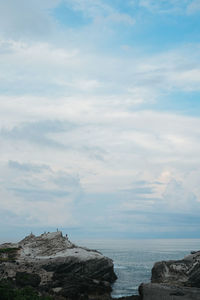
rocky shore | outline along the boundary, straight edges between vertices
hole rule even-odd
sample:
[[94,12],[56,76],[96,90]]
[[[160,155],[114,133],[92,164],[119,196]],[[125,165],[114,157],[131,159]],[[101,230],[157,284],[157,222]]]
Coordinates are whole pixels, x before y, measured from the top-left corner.
[[71,243],[60,231],[52,233],[45,233],[37,237],[31,234],[18,243],[8,243],[0,245],[0,281],[8,281],[17,288],[22,288],[29,286],[35,289],[41,295],[51,295],[55,299],[71,299],[75,300],[82,299],[110,299],[111,285],[117,278],[114,272],[112,260],[104,256],[97,251],[77,246]]
[[[113,300],[111,296],[112,285],[117,278],[114,272],[113,261],[103,255],[98,251],[76,246],[68,240],[67,236],[63,236],[62,232],[58,231],[53,233],[45,233],[39,236],[31,234],[21,241],[17,243],[6,243],[0,245],[0,299],[5,300],[20,299],[49,300]],[[141,284],[139,288],[139,295],[118,298],[118,300],[200,300],[200,251],[198,252],[193,252],[181,260],[156,262],[152,270],[152,274],[151,283]],[[28,297],[24,296],[29,293]]]
[[196,252],[193,252],[181,260],[172,261],[163,261],[155,263],[155,264],[152,270],[152,274],[151,283],[146,284],[142,284],[139,289],[140,290],[141,298],[144,300],[182,300],[200,300],[200,251]]
[[[113,261],[109,258],[103,256],[100,252],[77,246],[70,242],[67,236],[63,236],[62,232],[58,231],[51,233],[45,233],[39,236],[31,234],[17,243],[6,243],[0,245],[0,299],[7,300],[17,299],[72,300],[112,300],[111,294],[112,286],[117,277],[114,271]],[[138,300],[139,296],[118,298],[118,300]]]

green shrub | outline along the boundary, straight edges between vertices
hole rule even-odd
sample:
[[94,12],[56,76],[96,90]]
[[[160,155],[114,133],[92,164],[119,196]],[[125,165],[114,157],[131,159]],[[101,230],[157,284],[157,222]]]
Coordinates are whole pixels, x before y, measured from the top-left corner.
[[31,287],[26,287],[21,289],[15,288],[12,282],[8,280],[3,280],[1,281],[0,282],[0,300],[53,300],[53,298],[49,296],[39,296],[37,291],[35,290]]
[[3,253],[1,254],[8,253],[8,254],[11,253],[15,252],[21,249],[19,248],[0,248],[0,254]]

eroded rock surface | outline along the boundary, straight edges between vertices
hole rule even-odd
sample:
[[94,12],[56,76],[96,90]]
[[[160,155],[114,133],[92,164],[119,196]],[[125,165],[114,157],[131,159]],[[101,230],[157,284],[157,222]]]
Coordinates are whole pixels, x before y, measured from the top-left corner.
[[183,286],[194,287],[200,288],[200,251],[199,251],[185,257],[184,259],[175,261],[167,261],[157,262],[154,266],[152,270],[152,280],[151,278],[152,283],[161,283],[174,284],[179,286]]
[[96,250],[92,250],[74,245],[65,237],[59,231],[52,233],[45,233],[37,237],[31,234],[18,243],[8,243],[0,245],[0,280],[5,279],[11,279],[14,284],[19,287],[28,286],[32,286],[42,293],[48,292],[56,297],[65,297],[62,299],[100,299],[100,297],[109,299],[111,290],[111,284],[116,280],[116,276],[113,270],[113,264],[112,260],[104,256]]
[[200,298],[200,291],[198,288],[180,287],[171,285],[152,283],[148,283],[150,284],[142,284],[141,288],[142,290],[142,299],[145,300],[199,300]]
[[155,264],[152,270],[152,276],[150,284],[143,284],[140,288],[141,293],[143,296],[143,300],[159,300],[163,299],[168,300],[174,300],[178,299],[189,300],[200,300],[200,251],[192,252],[192,253],[181,260],[162,261]]

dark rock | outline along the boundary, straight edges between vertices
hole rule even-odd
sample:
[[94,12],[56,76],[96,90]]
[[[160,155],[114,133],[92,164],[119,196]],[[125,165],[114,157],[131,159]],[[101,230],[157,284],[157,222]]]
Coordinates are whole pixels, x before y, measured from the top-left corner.
[[179,290],[176,290],[172,292],[171,291],[170,296],[183,296],[186,294],[184,292]]
[[128,296],[115,299],[116,300],[142,300],[141,296],[137,295],[132,295],[134,296]]
[[163,261],[155,263],[155,264],[152,270],[152,274],[151,283],[147,284],[142,284],[139,289],[143,300],[158,300],[162,299],[171,300],[177,300],[181,298],[181,300],[200,300],[200,251],[196,252],[192,252],[192,254],[185,257],[184,259],[175,261]]
[[34,287],[38,287],[41,281],[41,279],[39,275],[37,274],[30,273],[24,272],[17,272],[15,277],[17,286],[23,287],[28,286]]
[[171,285],[176,284],[174,285],[193,287],[200,287],[200,252],[195,252],[195,253],[188,256],[181,260],[173,261],[164,261],[155,263],[155,264],[152,270],[152,275],[151,282],[154,283],[166,283]]
[[183,287],[172,286],[163,284],[149,283],[147,284],[143,284],[142,291],[142,299],[145,300],[195,300],[199,300],[200,298],[200,289],[195,288]]
[[61,232],[46,233],[36,237],[32,234],[24,239],[20,242],[15,244],[7,244],[2,246],[2,259],[8,253],[12,253],[16,259],[16,263],[7,259],[0,264],[0,280],[10,278],[15,282],[16,286],[21,288],[28,286],[34,287],[38,292],[51,294],[55,299],[82,300],[103,299],[111,299],[110,294],[112,290],[111,285],[117,278],[114,272],[112,260],[103,256],[100,252],[78,247],[70,242],[67,237],[63,237]]

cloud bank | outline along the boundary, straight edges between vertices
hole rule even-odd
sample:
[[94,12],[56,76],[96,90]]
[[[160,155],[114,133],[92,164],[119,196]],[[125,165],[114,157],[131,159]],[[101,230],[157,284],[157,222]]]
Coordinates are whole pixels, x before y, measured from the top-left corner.
[[[199,172],[200,130],[199,105],[200,62],[199,42],[191,24],[199,12],[197,1],[175,1],[171,6],[168,1],[134,1],[120,2],[92,1],[20,1],[16,3],[10,0],[0,4],[0,91],[0,130],[1,158],[0,162],[1,182],[0,188],[1,202],[0,220],[1,228],[6,227],[6,231],[1,230],[2,236],[49,229],[64,228],[76,236],[141,237],[200,237],[198,232],[200,204]],[[165,20],[161,24],[162,30],[156,29],[149,40],[145,38],[150,30],[154,30],[157,21],[152,21],[152,16],[165,15]],[[174,39],[176,31],[179,36],[178,43],[173,41],[173,36],[165,37],[165,41],[161,44],[163,32],[171,32],[169,21],[174,23]],[[180,18],[190,25],[186,37],[184,27],[178,26]]]

